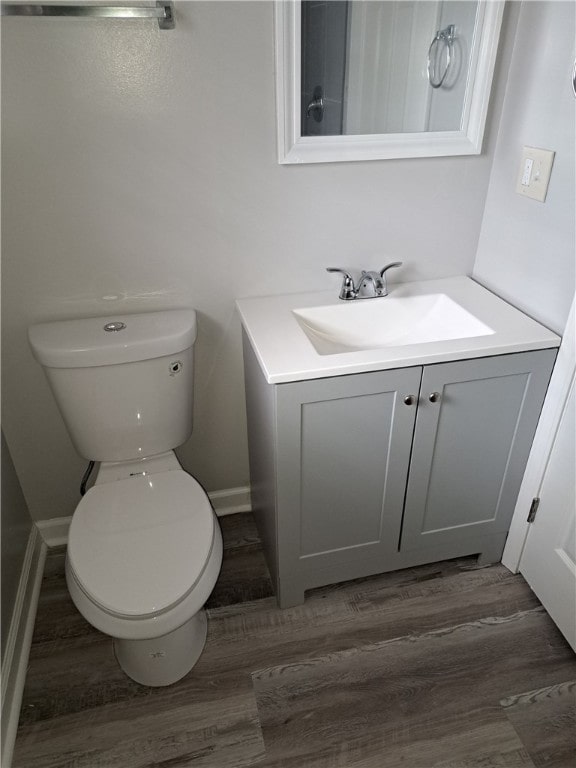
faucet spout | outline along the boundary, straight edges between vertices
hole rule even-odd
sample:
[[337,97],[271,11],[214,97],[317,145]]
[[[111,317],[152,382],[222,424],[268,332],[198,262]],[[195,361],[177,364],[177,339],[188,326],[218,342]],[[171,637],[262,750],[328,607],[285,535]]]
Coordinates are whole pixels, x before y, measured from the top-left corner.
[[372,298],[386,295],[381,292],[385,286],[385,282],[383,282],[381,275],[376,272],[363,270],[359,281],[356,293],[356,298]]

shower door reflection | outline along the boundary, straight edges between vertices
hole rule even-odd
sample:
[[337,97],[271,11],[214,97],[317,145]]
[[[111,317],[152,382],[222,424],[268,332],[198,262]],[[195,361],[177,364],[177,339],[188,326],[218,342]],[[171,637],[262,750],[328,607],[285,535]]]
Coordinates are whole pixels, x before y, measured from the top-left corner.
[[[318,136],[415,133],[461,130],[466,89],[469,84],[470,57],[479,3],[460,0],[303,0],[301,19],[301,136]],[[448,49],[444,42],[430,46],[438,31],[454,24],[455,34],[448,70],[440,88],[432,88],[427,73],[429,51],[434,69],[443,72],[447,64]]]

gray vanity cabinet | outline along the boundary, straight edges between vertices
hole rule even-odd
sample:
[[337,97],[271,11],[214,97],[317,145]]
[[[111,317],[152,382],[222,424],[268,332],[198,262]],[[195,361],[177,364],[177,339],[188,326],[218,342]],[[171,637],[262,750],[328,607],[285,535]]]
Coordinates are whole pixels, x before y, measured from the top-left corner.
[[500,559],[517,494],[556,353],[549,350],[279,384],[267,384],[248,340],[244,345],[250,460],[252,505],[281,608],[303,602],[305,589],[452,557],[479,554],[487,562]]

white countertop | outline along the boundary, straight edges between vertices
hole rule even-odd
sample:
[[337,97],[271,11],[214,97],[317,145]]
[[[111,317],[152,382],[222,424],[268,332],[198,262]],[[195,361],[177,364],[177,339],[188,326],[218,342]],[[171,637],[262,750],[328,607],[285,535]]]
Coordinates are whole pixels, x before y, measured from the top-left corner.
[[[389,285],[389,296],[398,298],[439,293],[444,293],[492,329],[493,333],[485,336],[350,351],[336,354],[318,354],[291,311],[295,309],[341,304],[336,291],[280,295],[239,299],[236,303],[245,330],[259,361],[268,383],[280,383],[466,359],[558,347],[562,339],[468,277],[460,276],[453,278]],[[387,301],[386,297],[374,299],[363,299],[354,301]]]

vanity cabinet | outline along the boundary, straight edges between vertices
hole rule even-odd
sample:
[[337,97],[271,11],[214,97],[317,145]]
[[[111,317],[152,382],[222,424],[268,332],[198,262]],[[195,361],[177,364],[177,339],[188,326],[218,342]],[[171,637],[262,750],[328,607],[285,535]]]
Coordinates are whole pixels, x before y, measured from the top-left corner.
[[476,554],[486,563],[500,560],[515,502],[556,354],[552,349],[453,362],[268,385],[246,336],[244,350],[250,458],[252,504],[281,608],[303,602],[305,589],[447,558]]

